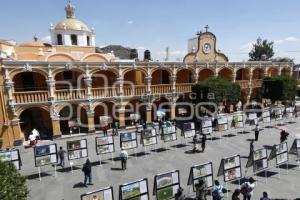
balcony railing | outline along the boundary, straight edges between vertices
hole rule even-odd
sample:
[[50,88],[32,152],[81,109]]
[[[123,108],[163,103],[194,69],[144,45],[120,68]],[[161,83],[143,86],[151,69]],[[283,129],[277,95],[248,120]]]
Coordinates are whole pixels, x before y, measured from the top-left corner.
[[56,97],[58,101],[65,100],[75,100],[84,99],[86,94],[86,90],[84,89],[67,89],[63,90],[56,90]]
[[262,84],[263,80],[261,79],[254,79],[256,80],[252,80],[252,88],[257,88],[262,87]]
[[130,87],[124,86],[123,92],[124,90],[124,96],[138,96],[143,94],[147,92],[147,86],[145,85],[137,85],[139,86]]
[[14,97],[15,103],[19,104],[26,103],[45,102],[48,101],[49,95],[48,91],[29,91],[27,92],[15,92],[13,93]]
[[107,88],[92,88],[92,96],[95,98],[99,98],[110,97],[117,96],[117,89],[115,88],[109,87],[105,87]]
[[250,84],[249,86],[250,82],[249,80],[239,80],[235,82],[239,84],[241,89],[249,88]]
[[170,84],[166,85],[152,85],[151,88],[151,93],[154,94],[170,93],[171,93],[172,89],[172,85]]
[[192,85],[194,84],[190,83],[185,83],[183,84],[176,84],[176,93],[184,93],[191,92],[192,90]]

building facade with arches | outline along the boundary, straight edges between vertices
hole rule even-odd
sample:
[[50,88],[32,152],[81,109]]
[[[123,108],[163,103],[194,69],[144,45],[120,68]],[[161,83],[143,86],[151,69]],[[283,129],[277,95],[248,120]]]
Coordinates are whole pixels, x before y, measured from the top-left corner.
[[[75,20],[74,7],[69,3],[65,8],[67,17],[55,27],[51,26],[50,31],[52,40],[52,44],[42,43],[36,38],[32,41],[17,45],[8,42],[0,44],[0,50],[6,54],[0,60],[1,69],[0,80],[1,84],[0,135],[3,146],[12,146],[18,142],[27,139],[29,133],[34,128],[40,132],[42,138],[49,139],[60,137],[65,134],[69,134],[69,121],[75,118],[78,122],[82,133],[93,133],[99,129],[101,116],[109,115],[123,127],[130,122],[130,115],[137,112],[144,121],[151,122],[157,119],[157,111],[163,109],[166,113],[166,118],[175,119],[178,114],[178,109],[183,102],[189,101],[188,96],[191,92],[192,85],[212,77],[220,77],[240,84],[244,102],[256,98],[257,90],[261,87],[263,78],[267,76],[287,75],[292,76],[293,63],[257,62],[229,62],[225,55],[216,50],[216,36],[208,31],[199,34],[197,42],[191,52],[187,54],[182,62],[159,62],[149,61],[119,60],[112,53],[108,54],[96,53],[95,42],[95,33],[79,20]],[[77,42],[71,41],[75,34]]]

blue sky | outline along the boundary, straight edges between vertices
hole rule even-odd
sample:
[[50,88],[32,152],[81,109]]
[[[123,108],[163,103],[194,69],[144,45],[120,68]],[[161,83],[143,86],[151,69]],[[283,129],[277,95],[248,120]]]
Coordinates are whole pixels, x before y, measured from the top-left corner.
[[[90,27],[95,27],[97,45],[102,46],[110,44],[118,44],[140,49],[140,52],[150,48],[153,58],[162,60],[165,56],[165,48],[169,46],[172,60],[182,59],[187,50],[187,39],[194,37],[197,31],[202,30],[205,25],[209,25],[211,30],[217,37],[217,48],[227,55],[230,61],[242,61],[248,59],[248,53],[251,48],[251,42],[255,41],[258,36],[275,42],[274,48],[276,56],[294,58],[296,62],[300,63],[300,0],[222,0],[133,0],[71,0],[72,4],[76,6],[76,17],[84,22]],[[49,35],[48,31],[50,23],[55,24],[65,18],[64,6],[68,2],[64,0],[10,0],[1,2],[0,23],[1,28],[0,33],[0,39],[12,39],[21,42],[31,40],[34,34],[44,38]]]

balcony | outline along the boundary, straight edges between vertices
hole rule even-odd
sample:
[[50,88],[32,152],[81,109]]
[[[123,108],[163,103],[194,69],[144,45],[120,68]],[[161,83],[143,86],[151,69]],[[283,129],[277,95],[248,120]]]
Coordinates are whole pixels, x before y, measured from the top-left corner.
[[256,80],[252,80],[252,88],[257,88],[262,87],[262,84],[263,80],[261,79],[254,79]]
[[250,85],[250,81],[248,80],[239,80],[235,82],[239,84],[241,89],[249,88],[250,87],[249,83]]
[[103,98],[117,96],[118,93],[116,88],[108,87],[104,88],[92,88],[92,94],[93,98],[97,99],[99,98]]
[[28,92],[14,92],[13,94],[15,102],[15,103],[19,104],[26,103],[37,103],[44,102],[48,101],[49,95],[48,91],[32,91]]
[[55,91],[56,97],[56,98],[58,101],[71,100],[76,100],[85,99],[86,91],[85,89],[65,89],[63,90],[57,90]]
[[185,83],[187,84],[176,84],[176,93],[184,93],[191,92],[192,90],[192,85],[194,84],[190,83]]

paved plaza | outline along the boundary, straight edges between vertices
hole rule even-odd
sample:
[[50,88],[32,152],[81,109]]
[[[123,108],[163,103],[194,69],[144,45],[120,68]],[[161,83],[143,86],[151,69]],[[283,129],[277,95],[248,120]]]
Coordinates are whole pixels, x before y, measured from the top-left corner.
[[[74,161],[74,167],[73,172],[70,170],[68,160],[66,163],[66,169],[62,170],[58,165],[56,175],[53,166],[45,166],[41,168],[42,174],[42,178],[40,182],[38,175],[38,170],[34,165],[33,149],[20,149],[23,166],[21,172],[24,175],[28,176],[28,185],[30,189],[30,199],[37,200],[71,200],[80,199],[81,194],[103,188],[109,186],[113,186],[115,199],[119,199],[119,185],[144,178],[148,178],[148,186],[150,195],[150,199],[156,199],[153,195],[154,176],[159,173],[163,173],[174,170],[180,170],[180,184],[184,189],[184,193],[190,196],[194,196],[191,186],[187,186],[188,178],[191,166],[204,163],[211,161],[213,165],[214,178],[220,180],[224,187],[230,190],[228,199],[231,198],[232,191],[240,186],[238,181],[226,184],[223,182],[223,176],[217,177],[218,169],[222,158],[232,156],[237,154],[241,155],[242,171],[242,176],[248,177],[253,175],[252,167],[247,169],[245,168],[249,151],[249,140],[254,138],[253,130],[245,134],[238,133],[238,131],[233,129],[225,132],[213,132],[213,141],[208,136],[207,146],[204,153],[191,153],[192,146],[192,138],[186,139],[180,136],[180,129],[177,129],[178,141],[164,144],[159,139],[159,144],[145,149],[139,144],[137,151],[137,157],[132,149],[127,152],[131,155],[128,161],[128,169],[125,171],[120,170],[120,161],[118,160],[119,150],[119,137],[115,137],[115,146],[114,161],[111,160],[111,154],[103,155],[101,159],[103,164],[100,167],[99,158],[96,154],[95,147],[95,135],[82,136],[75,138],[60,139],[54,141],[59,146],[63,146],[66,150],[66,141],[81,138],[87,138],[89,158],[93,162],[92,175],[94,185],[87,187],[89,188],[82,187],[83,175],[81,169],[85,159]],[[283,168],[276,168],[275,159],[269,162],[269,167],[267,171],[268,178],[266,180],[264,172],[258,174],[255,178],[257,181],[253,199],[259,199],[263,191],[267,191],[272,199],[294,199],[300,196],[299,184],[300,168],[295,160],[295,155],[289,154],[289,159],[288,172],[285,165],[281,166]],[[262,147],[266,147],[269,155],[273,145],[279,143],[280,131],[274,128],[265,128],[260,132],[259,141],[255,143],[255,149]],[[299,125],[300,119],[295,118],[296,123],[284,125],[290,134],[288,140],[288,147],[289,149],[300,131]],[[223,137],[230,133],[231,137]],[[146,155],[140,152],[146,151]],[[246,131],[251,129],[246,127]]]

